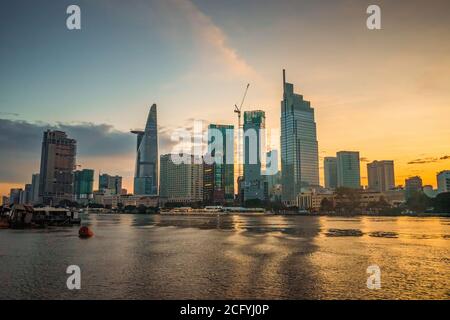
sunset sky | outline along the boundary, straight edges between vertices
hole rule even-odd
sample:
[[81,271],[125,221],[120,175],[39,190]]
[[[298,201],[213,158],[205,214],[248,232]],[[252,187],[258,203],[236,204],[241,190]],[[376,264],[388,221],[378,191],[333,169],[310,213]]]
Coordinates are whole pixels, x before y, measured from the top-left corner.
[[[129,133],[130,128],[143,128],[150,105],[157,102],[160,133],[160,154],[171,150],[170,134],[175,128],[192,126],[194,118],[210,123],[238,124],[232,107],[240,101],[246,84],[251,84],[243,110],[261,109],[266,111],[267,128],[279,128],[282,93],[282,68],[287,70],[287,79],[315,108],[321,167],[320,174],[323,182],[322,158],[343,150],[360,150],[362,184],[367,185],[366,162],[376,160],[395,160],[396,184],[403,184],[407,176],[420,175],[426,184],[436,185],[436,172],[450,168],[450,0],[369,1],[361,0],[295,1],[273,0],[188,0],[15,1],[8,0],[0,3],[0,194],[7,195],[11,187],[23,187],[39,169],[42,131],[49,127],[63,129],[78,141],[77,162],[85,168],[124,176],[124,187],[131,192],[135,157],[135,136]],[[81,6],[81,31],[69,31],[66,27],[66,8],[70,3]],[[379,4],[382,14],[382,30],[368,30],[366,9],[369,4]]]

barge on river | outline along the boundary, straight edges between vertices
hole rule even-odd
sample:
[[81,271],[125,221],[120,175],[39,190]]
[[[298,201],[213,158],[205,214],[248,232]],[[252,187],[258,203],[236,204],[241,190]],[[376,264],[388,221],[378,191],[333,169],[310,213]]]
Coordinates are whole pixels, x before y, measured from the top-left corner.
[[3,207],[0,218],[2,226],[16,229],[27,228],[53,226],[67,226],[78,225],[82,222],[78,212],[65,208],[44,207],[40,208],[34,208],[28,205],[16,204],[10,208],[6,207]]

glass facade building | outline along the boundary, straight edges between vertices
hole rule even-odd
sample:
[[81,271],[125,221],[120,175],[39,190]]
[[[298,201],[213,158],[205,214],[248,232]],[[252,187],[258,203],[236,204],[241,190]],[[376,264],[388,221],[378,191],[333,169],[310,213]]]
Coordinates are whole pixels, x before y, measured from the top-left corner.
[[157,108],[156,104],[153,104],[148,115],[146,126],[144,131],[133,131],[131,132],[137,135],[137,151],[134,184],[134,195],[158,195],[158,148],[157,125]]
[[265,112],[260,110],[253,111],[245,111],[244,114],[244,190],[244,201],[255,199],[264,200],[265,198],[264,179],[262,178],[261,165],[261,132],[260,130],[265,128]]
[[90,169],[79,170],[74,172],[74,188],[75,200],[85,200],[92,199],[93,197],[94,170]]
[[357,189],[361,189],[360,168],[360,163],[359,152],[351,151],[341,151],[337,153],[337,186]]
[[325,157],[324,160],[324,180],[325,188],[331,189],[335,189],[337,186],[337,158],[335,157]]
[[208,127],[208,153],[215,159],[212,170],[213,176],[211,183],[212,185],[212,199],[214,203],[229,202],[234,200],[234,125],[224,125],[210,124]]
[[121,194],[122,186],[122,177],[120,176],[112,176],[108,174],[100,174],[99,177],[99,189],[101,192],[119,195]]
[[282,183],[282,201],[287,204],[294,204],[297,196],[301,191],[301,187],[315,186],[319,185],[318,144],[316,132],[316,125],[314,117],[314,109],[310,106],[310,102],[303,99],[303,95],[295,94],[293,84],[286,82],[285,73],[283,69],[283,99],[281,103],[281,161]]

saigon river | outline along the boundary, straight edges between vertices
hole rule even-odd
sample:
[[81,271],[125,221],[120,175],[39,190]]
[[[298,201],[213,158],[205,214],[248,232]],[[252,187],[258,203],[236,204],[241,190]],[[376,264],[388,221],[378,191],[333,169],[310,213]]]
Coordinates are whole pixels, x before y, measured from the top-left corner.
[[[91,227],[96,235],[89,239],[79,239],[77,227],[61,227],[27,230],[0,230],[0,299],[450,299],[450,218],[436,217],[319,217],[297,216],[250,216],[238,215],[214,216],[90,214],[83,222]],[[78,265],[81,270],[81,290],[68,290],[66,268],[70,265]],[[381,289],[369,290],[366,284],[368,276],[366,270],[369,265],[379,265],[381,272]]]

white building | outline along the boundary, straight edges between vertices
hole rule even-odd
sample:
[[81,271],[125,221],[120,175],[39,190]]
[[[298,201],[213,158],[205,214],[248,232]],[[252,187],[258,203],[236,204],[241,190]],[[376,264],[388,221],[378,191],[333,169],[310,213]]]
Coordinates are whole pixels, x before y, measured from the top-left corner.
[[437,176],[438,194],[441,193],[446,192],[450,192],[450,170],[445,170],[438,173]]

